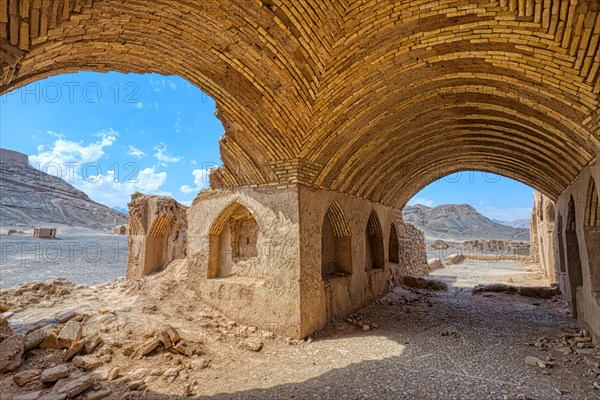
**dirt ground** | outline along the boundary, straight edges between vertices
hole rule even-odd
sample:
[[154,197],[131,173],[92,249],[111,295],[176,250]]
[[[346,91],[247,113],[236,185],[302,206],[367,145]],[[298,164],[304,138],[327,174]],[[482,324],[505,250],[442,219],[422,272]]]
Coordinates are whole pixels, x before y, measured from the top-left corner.
[[[66,362],[71,375],[55,385],[42,383],[38,377],[20,387],[15,382],[15,375],[64,363],[66,350],[44,350],[37,348],[25,353],[23,364],[14,371],[0,375],[0,399],[51,398],[64,383],[82,376],[93,377],[95,384],[77,397],[91,399],[178,399],[186,397],[224,399],[372,399],[600,399],[600,390],[593,387],[600,382],[600,349],[588,343],[584,333],[577,330],[563,300],[556,298],[545,300],[502,294],[470,295],[468,283],[507,282],[511,278],[519,284],[529,281],[539,285],[539,276],[533,268],[511,267],[503,274],[498,271],[486,282],[473,271],[476,266],[460,265],[438,270],[433,274],[453,285],[448,292],[433,292],[399,287],[376,304],[371,305],[303,341],[297,341],[237,324],[205,306],[176,280],[182,278],[183,265],[173,265],[164,273],[136,282],[115,281],[109,284],[91,287],[55,280],[43,285],[20,287],[0,291],[0,304],[8,305],[15,314],[9,321],[15,333],[25,333],[40,325],[59,324],[53,319],[60,313],[74,309],[84,327],[84,334],[102,339],[102,343],[88,355],[100,365],[89,369]],[[191,351],[186,355],[162,344],[144,356],[140,355],[149,343],[168,328],[166,323],[174,328]],[[538,357],[541,364],[526,365],[526,356]],[[516,280],[514,268],[527,272]],[[116,379],[107,376],[119,369]]]

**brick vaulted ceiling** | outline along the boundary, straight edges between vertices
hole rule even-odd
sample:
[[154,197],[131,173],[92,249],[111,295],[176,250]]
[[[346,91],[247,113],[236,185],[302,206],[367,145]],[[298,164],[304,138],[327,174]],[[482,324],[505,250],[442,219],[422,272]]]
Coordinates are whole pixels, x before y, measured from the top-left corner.
[[518,179],[555,199],[595,157],[600,147],[600,0],[234,0],[0,0],[1,74],[0,81],[2,94],[46,76],[83,70],[177,74],[209,93],[218,103],[218,115],[228,132],[221,140],[221,154],[224,165],[210,180],[214,187],[296,181],[400,207],[419,189],[445,174],[468,169],[485,170]]

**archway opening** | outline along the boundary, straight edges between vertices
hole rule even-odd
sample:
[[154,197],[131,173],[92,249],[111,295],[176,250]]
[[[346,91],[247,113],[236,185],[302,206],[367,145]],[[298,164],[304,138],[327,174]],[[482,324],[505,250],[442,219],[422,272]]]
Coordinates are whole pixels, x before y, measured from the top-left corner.
[[440,277],[455,287],[472,288],[481,284],[504,284],[514,286],[546,286],[555,281],[557,270],[552,237],[555,228],[554,203],[551,199],[536,192],[534,188],[508,177],[481,171],[461,171],[443,177],[431,183],[416,194],[403,211],[404,221],[414,225],[424,233],[428,263],[432,275]]
[[394,263],[399,263],[399,241],[395,223],[392,223],[390,229],[389,241],[388,246],[388,258],[389,262]]
[[[139,250],[136,246],[128,246],[128,205],[134,192],[175,198],[181,206],[190,206],[198,192],[209,186],[209,170],[222,164],[219,155],[219,138],[224,134],[224,126],[215,114],[216,104],[212,98],[181,77],[155,74],[77,72],[54,75],[17,88],[0,96],[2,115],[0,119],[1,147],[21,154],[23,161],[14,158],[13,168],[1,168],[0,175],[15,184],[0,208],[2,216],[2,235],[9,229],[19,233],[2,242],[9,246],[0,250],[4,260],[0,273],[3,277],[0,287],[8,287],[32,281],[65,278],[81,284],[99,284],[125,275],[130,249]],[[56,229],[57,241],[52,242],[53,252],[52,257],[35,256],[35,251],[27,251],[24,256],[4,255],[14,246],[35,249],[36,243],[29,244],[35,227]],[[181,249],[182,239],[175,236],[173,248]],[[157,251],[158,246],[144,247],[143,253]],[[7,161],[3,150],[0,161]],[[150,267],[160,269],[164,266],[157,264]],[[89,267],[100,263],[104,268]],[[12,268],[21,264],[28,268]]]
[[577,317],[578,312],[577,307],[577,290],[583,286],[583,278],[579,247],[579,243],[577,234],[576,217],[576,211],[573,197],[571,197],[569,201],[567,221],[565,229],[566,264],[569,280],[569,286],[572,311],[574,316]]
[[385,258],[383,236],[383,232],[379,218],[376,212],[372,211],[369,217],[365,233],[365,270],[380,269],[384,268],[385,262]]
[[352,274],[352,259],[351,244],[352,240],[349,226],[343,212],[337,203],[333,202],[328,209],[324,217],[322,225],[322,274],[323,278],[328,278],[338,276],[346,276]]
[[588,186],[586,206],[584,222],[584,231],[588,256],[588,269],[590,277],[591,289],[594,296],[600,298],[600,207],[597,189],[593,178],[591,178]]

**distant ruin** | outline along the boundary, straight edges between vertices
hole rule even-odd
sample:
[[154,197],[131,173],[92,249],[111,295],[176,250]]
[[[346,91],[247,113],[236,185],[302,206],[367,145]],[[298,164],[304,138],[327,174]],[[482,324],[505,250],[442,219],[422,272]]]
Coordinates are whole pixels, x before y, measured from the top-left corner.
[[43,238],[56,238],[56,234],[57,230],[56,228],[34,228],[33,233],[33,237],[38,239]]

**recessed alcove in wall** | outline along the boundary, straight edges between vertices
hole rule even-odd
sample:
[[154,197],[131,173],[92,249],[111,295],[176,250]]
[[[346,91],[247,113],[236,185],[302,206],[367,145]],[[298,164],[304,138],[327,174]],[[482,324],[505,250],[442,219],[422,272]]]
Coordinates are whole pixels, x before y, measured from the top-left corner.
[[264,266],[258,262],[258,246],[259,226],[252,212],[246,207],[236,202],[227,207],[220,215],[214,223],[209,236],[209,251],[208,278],[225,278],[231,276],[239,276],[259,278],[264,278]]
[[399,263],[399,243],[396,225],[392,222],[390,229],[390,234],[388,248],[388,258],[389,262],[395,263]]
[[369,217],[365,233],[365,270],[378,269],[383,268],[385,263],[385,257],[383,239],[383,233],[380,221],[375,211],[372,211]]
[[567,221],[565,234],[566,256],[571,298],[571,303],[574,316],[577,316],[577,289],[583,285],[583,279],[581,262],[579,250],[579,244],[577,235],[576,216],[576,211],[573,197],[571,196],[569,203]]
[[559,213],[557,221],[557,229],[558,239],[557,237],[558,245],[559,258],[558,262],[560,273],[566,273],[566,265],[564,245],[564,241],[565,239],[563,229],[563,217]]
[[344,276],[352,274],[351,231],[344,214],[338,203],[334,201],[328,209],[324,217],[322,227],[322,277],[327,277]]
[[592,293],[598,298],[600,298],[600,207],[598,195],[594,179],[590,178],[588,188],[585,214],[584,221],[584,229],[588,255],[588,269],[590,277],[591,287]]

